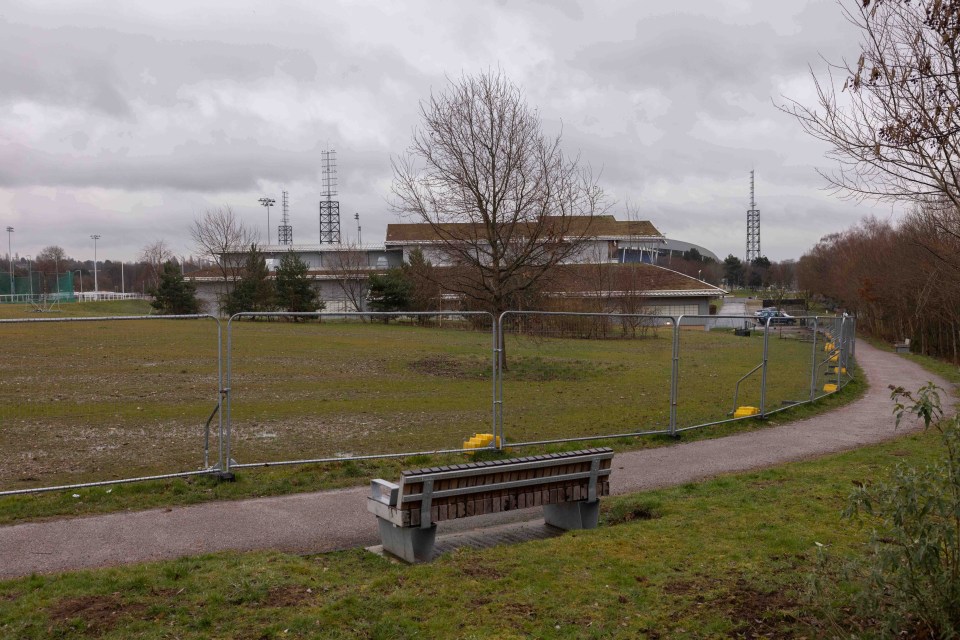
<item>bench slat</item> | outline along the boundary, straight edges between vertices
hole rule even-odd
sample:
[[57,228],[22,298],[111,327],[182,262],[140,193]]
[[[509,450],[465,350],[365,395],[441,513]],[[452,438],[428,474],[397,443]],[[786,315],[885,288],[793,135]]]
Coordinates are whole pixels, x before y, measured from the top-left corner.
[[[551,484],[553,489],[557,488],[557,484],[569,482],[575,480],[589,480],[591,476],[591,471],[555,476],[547,478],[529,478],[521,480],[513,480],[496,484],[491,484],[468,486],[453,488],[432,492],[433,499],[442,498],[488,492],[492,492],[546,484]],[[405,495],[402,499],[404,503],[420,502],[425,497],[423,493]],[[609,476],[611,472],[609,469],[598,470],[598,476]]]
[[[421,482],[427,478],[435,480],[454,478],[473,477],[483,474],[479,468],[469,465],[459,465],[455,470],[446,472],[430,472],[430,470],[422,470],[416,474],[404,472],[404,479],[405,483]],[[510,465],[510,473],[531,469],[542,468],[567,467],[578,462],[591,462],[597,456],[579,455],[567,459],[567,464],[557,465],[556,460],[519,459],[524,461]],[[613,456],[612,452],[608,455],[611,460]]]

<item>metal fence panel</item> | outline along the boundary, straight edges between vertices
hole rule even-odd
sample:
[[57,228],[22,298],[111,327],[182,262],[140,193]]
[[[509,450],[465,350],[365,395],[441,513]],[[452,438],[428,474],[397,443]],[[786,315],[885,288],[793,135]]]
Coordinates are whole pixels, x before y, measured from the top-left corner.
[[763,402],[763,386],[766,339],[764,332],[756,329],[752,317],[726,316],[683,316],[678,319],[677,431],[732,420],[738,407],[754,407],[759,410]]
[[492,315],[485,313],[397,313],[255,313],[235,315],[228,324],[229,450],[231,468],[402,455],[462,449],[464,442],[476,433],[489,433],[493,430],[494,339]]
[[751,317],[685,316],[507,311],[496,324],[490,313],[402,313],[240,314],[229,321],[225,350],[218,320],[210,316],[0,320],[0,447],[6,463],[0,467],[0,495],[60,486],[201,473],[255,466],[458,451],[473,433],[492,433],[511,446],[649,434],[671,434],[733,420],[737,407],[754,406],[764,415],[831,393],[829,383],[841,387],[854,377],[855,321],[849,317],[798,318],[796,326],[766,327]]
[[674,322],[671,317],[622,314],[508,311],[501,316],[500,331],[504,362],[500,383],[502,410],[501,429],[507,443],[511,446],[649,433],[669,433],[671,426],[671,392]]
[[[147,476],[205,472],[204,444],[208,441],[215,458],[219,431],[220,347],[219,321],[211,316],[147,316],[133,317],[0,320],[0,448],[5,462],[0,467],[0,494],[63,485],[120,481]],[[208,440],[207,425],[213,430]]]

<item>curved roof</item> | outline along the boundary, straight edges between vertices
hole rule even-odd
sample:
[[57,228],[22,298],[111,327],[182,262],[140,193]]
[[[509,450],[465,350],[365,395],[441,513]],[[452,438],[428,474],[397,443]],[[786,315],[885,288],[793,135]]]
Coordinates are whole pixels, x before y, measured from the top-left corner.
[[665,238],[664,243],[658,248],[662,251],[680,251],[684,252],[694,248],[704,257],[710,258],[718,262],[721,261],[716,254],[702,246],[688,242],[680,240]]
[[[570,224],[564,235],[615,239],[624,238],[651,238],[662,239],[662,234],[648,221],[619,221],[612,215],[602,215],[593,217],[583,216],[572,216],[563,224]],[[441,237],[434,226],[426,223],[396,223],[387,225],[386,244],[429,243],[441,241]],[[483,237],[482,226],[474,223],[447,223],[438,227],[451,236],[472,238]]]

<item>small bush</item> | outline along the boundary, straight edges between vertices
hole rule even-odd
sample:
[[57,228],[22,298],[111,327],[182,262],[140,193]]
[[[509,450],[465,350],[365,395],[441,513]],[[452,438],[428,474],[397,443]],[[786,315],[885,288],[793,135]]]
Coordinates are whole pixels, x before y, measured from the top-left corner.
[[859,520],[870,532],[865,557],[854,559],[844,572],[855,588],[854,607],[861,624],[876,631],[880,637],[921,637],[960,638],[960,421],[955,417],[944,420],[937,388],[931,383],[921,388],[915,396],[899,387],[893,389],[892,398],[896,400],[897,425],[905,415],[915,415],[923,420],[926,428],[934,428],[940,433],[943,450],[936,463],[919,468],[900,463],[887,481],[874,484],[859,484],[851,495],[843,517]]

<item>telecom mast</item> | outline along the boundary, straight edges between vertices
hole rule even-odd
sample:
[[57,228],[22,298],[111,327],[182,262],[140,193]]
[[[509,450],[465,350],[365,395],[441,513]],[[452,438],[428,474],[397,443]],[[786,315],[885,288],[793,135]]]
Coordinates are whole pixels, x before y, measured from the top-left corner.
[[339,206],[339,202],[333,199],[337,194],[336,163],[336,150],[327,150],[322,152],[322,179],[324,190],[319,206],[320,244],[340,244],[341,240]]
[[754,196],[754,170],[750,171],[750,208],[747,212],[746,258],[746,261],[749,265],[755,259],[761,256],[760,241],[760,213],[756,206]]
[[281,225],[278,226],[278,243],[282,245],[288,245],[292,244],[292,235],[293,237],[292,227],[289,222],[289,210],[288,191],[282,191],[282,212]]

